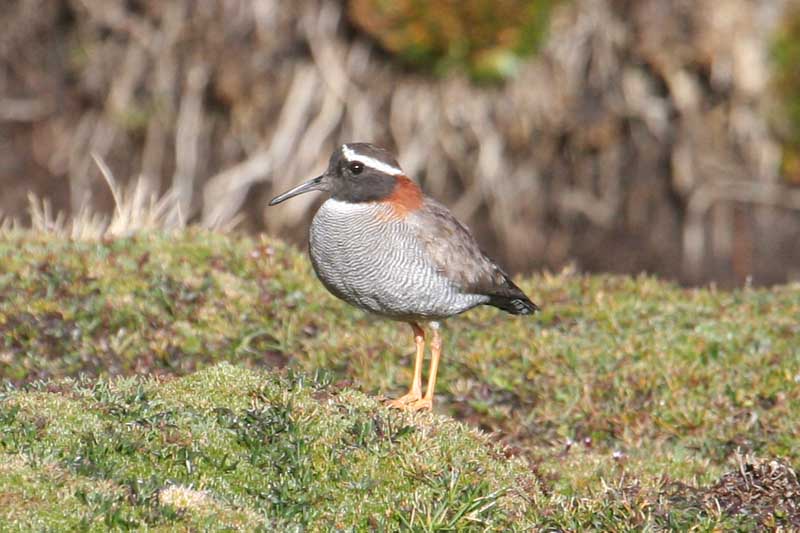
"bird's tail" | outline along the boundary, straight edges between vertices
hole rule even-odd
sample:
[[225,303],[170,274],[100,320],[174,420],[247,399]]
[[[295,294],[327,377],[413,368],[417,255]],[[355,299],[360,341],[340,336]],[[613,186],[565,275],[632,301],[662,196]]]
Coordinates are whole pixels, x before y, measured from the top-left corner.
[[528,297],[508,276],[504,274],[504,284],[489,294],[490,298],[488,304],[515,315],[530,315],[541,309],[534,303]]
[[520,291],[518,295],[509,296],[503,295],[495,295],[491,296],[488,304],[515,315],[530,315],[541,309]]

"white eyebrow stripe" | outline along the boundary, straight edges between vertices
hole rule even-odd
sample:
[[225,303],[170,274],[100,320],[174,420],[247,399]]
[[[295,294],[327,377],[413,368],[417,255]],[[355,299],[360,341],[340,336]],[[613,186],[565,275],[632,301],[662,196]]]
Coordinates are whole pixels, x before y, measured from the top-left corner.
[[359,154],[345,145],[343,145],[343,154],[347,160],[351,162],[356,161],[361,163],[371,168],[385,173],[391,175],[399,175],[403,174],[402,169],[365,155]]

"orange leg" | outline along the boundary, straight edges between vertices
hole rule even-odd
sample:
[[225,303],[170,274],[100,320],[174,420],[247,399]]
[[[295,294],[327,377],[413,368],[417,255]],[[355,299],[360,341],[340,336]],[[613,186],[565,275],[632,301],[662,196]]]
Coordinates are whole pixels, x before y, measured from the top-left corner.
[[412,410],[431,410],[432,408],[434,395],[439,363],[441,354],[442,344],[441,336],[438,322],[431,322],[431,328],[433,332],[433,338],[431,342],[431,362],[426,392],[424,397],[408,405],[408,408]]
[[388,406],[395,408],[404,409],[407,405],[417,401],[422,397],[421,387],[422,375],[422,368],[425,346],[425,332],[417,323],[409,322],[414,332],[414,338],[416,346],[416,351],[413,380],[409,392],[405,395],[397,399],[387,402]]

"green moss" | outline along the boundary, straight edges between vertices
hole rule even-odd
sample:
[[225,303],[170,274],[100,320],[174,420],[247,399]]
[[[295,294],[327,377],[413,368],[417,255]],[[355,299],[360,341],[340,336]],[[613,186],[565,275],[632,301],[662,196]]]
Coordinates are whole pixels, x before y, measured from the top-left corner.
[[548,25],[550,13],[559,0],[507,0],[501,1],[477,0],[438,2],[422,2],[415,0],[392,2],[381,0],[349,0],[349,14],[352,21],[385,48],[406,63],[442,74],[454,68],[462,68],[476,80],[497,81],[513,76],[522,60],[536,51]]
[[26,392],[12,392],[3,398],[0,444],[0,493],[6,501],[25,504],[4,506],[4,520],[22,530],[58,523],[75,527],[102,530],[108,527],[159,527],[175,523],[187,528],[260,527],[274,530],[302,526],[314,530],[354,527],[360,530],[412,527],[470,529],[521,527],[531,503],[524,490],[536,485],[522,462],[502,460],[486,438],[442,417],[392,413],[359,393],[342,392],[306,377],[258,373],[224,364],[168,384],[142,379],[40,385]]
[[[75,516],[99,529],[119,520],[156,527],[177,523],[199,529],[212,522],[288,527],[292,524],[347,524],[374,530],[370,515],[386,526],[426,529],[462,521],[481,509],[488,524],[507,524],[515,507],[534,525],[566,529],[613,529],[698,524],[700,529],[745,527],[749,518],[737,511],[713,511],[702,498],[726,472],[739,470],[737,451],[799,464],[800,284],[725,292],[708,289],[686,289],[648,277],[542,275],[518,281],[545,310],[534,317],[514,317],[483,307],[447,322],[436,409],[493,434],[512,447],[503,453],[527,462],[509,461],[482,436],[446,418],[392,414],[361,393],[399,395],[409,383],[414,346],[407,325],[373,320],[329,295],[314,277],[305,254],[274,240],[231,237],[195,230],[178,236],[151,234],[99,243],[74,242],[27,234],[0,238],[0,377],[11,392],[0,400],[0,464],[14,464],[0,493],[13,503],[60,479],[70,487],[94,478],[111,484],[94,496],[63,488]],[[51,510],[44,504],[14,509],[15,520],[45,527]],[[209,513],[193,514],[185,509],[195,498]],[[58,487],[40,490],[48,506]],[[177,487],[164,503],[158,498],[167,485]],[[800,518],[788,513],[777,521],[785,526]]]

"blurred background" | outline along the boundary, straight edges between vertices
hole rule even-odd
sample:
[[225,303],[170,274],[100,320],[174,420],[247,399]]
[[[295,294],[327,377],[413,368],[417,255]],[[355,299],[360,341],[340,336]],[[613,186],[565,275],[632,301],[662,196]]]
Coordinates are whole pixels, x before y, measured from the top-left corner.
[[486,250],[514,273],[574,265],[582,271],[651,272],[686,284],[761,285],[800,279],[800,0],[291,0],[5,0],[0,15],[0,206],[4,219],[31,223],[31,195],[44,200],[46,208],[69,217],[113,212],[112,190],[91,157],[94,152],[107,163],[121,191],[175,205],[164,225],[192,224],[274,234],[303,244],[309,217],[320,200],[308,195],[268,211],[265,204],[274,194],[322,171],[332,150],[341,142],[372,141],[394,150],[407,173],[471,227]]

